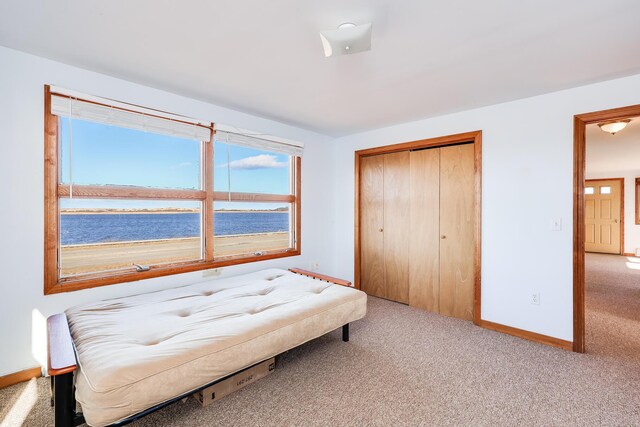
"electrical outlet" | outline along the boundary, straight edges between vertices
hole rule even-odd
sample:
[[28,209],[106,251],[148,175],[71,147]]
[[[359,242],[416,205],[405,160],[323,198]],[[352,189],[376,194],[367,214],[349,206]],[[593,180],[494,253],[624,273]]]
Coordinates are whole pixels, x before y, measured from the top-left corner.
[[215,277],[220,276],[221,272],[222,272],[222,268],[213,268],[215,269],[204,270],[202,274],[202,277]]
[[531,295],[531,304],[536,305],[540,305],[540,293],[538,292],[533,292]]
[[320,263],[316,261],[312,261],[309,266],[310,270],[315,272],[319,271],[320,267]]

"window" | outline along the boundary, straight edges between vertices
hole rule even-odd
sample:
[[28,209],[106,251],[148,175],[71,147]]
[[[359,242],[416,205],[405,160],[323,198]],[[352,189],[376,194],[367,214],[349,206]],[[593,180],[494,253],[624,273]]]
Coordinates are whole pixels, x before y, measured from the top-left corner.
[[232,144],[233,136],[229,139],[229,134],[221,133],[216,136],[214,148],[214,186],[216,193],[216,200],[214,204],[214,257],[238,256],[244,254],[257,255],[274,250],[286,250],[295,247],[295,213],[293,207],[294,184],[291,172],[295,168],[294,157],[286,154],[267,151],[251,147]]
[[594,187],[585,187],[585,195],[593,195],[594,193]]
[[600,194],[611,194],[611,186],[600,186]]
[[296,174],[291,173],[296,170],[296,156],[283,152],[267,151],[261,147],[260,141],[245,144],[245,140],[231,132],[218,132],[215,137],[214,150],[214,258],[219,259],[242,256],[259,256],[272,251],[289,251],[296,247],[297,231],[294,225],[299,214],[296,210]]
[[300,254],[300,182],[301,146],[249,136],[245,132],[215,131],[212,123],[205,123],[92,97],[78,97],[63,90],[46,87],[45,154],[45,293],[53,293]]
[[201,222],[202,216],[201,201],[187,201],[127,200],[99,199],[74,198],[60,198],[60,232],[59,275],[62,279],[84,274],[116,271],[138,265],[144,266],[183,261],[203,260]]

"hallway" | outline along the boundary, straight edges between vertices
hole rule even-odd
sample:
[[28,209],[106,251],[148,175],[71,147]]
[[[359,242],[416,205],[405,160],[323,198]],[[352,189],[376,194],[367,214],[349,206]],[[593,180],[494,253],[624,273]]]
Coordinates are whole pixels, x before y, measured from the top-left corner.
[[586,253],[586,350],[588,354],[603,356],[628,362],[634,360],[639,360],[640,350],[640,258],[627,257],[613,255]]

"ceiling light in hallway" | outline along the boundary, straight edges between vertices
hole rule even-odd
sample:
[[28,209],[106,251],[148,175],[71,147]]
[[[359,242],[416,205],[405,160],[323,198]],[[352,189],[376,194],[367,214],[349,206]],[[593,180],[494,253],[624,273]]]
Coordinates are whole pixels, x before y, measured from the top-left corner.
[[630,121],[629,118],[625,120],[619,120],[600,123],[598,125],[600,129],[613,135],[625,128]]

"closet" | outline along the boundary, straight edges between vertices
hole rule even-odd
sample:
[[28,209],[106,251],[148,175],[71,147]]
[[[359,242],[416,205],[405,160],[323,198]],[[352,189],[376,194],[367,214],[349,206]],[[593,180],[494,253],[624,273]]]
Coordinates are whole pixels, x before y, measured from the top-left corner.
[[474,286],[474,249],[475,196],[474,143],[462,144],[361,156],[359,168],[359,256],[360,288],[369,294],[444,315],[473,320]]

